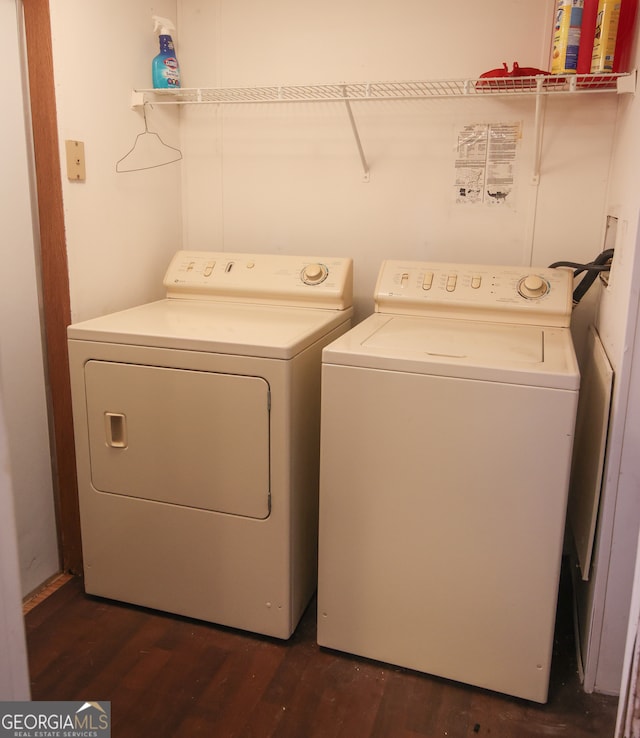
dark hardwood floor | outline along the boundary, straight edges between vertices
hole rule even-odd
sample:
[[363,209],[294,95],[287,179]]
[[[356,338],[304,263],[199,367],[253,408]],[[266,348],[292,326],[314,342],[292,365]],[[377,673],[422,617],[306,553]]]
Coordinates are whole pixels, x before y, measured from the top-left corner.
[[462,737],[525,738],[551,736],[612,738],[614,730],[617,699],[582,692],[575,663],[569,596],[564,576],[559,611],[549,702],[544,706],[317,647],[315,640],[315,602],[311,603],[291,641],[284,642],[85,595],[80,578],[71,579],[25,615],[33,700],[111,700],[113,738],[327,738],[413,738]]

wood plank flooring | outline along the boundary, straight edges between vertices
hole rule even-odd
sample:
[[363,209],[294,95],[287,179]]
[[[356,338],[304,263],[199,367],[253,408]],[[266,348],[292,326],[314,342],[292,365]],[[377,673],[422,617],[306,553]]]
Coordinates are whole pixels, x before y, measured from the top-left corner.
[[81,580],[75,576],[25,615],[33,700],[111,700],[113,738],[344,738],[476,738],[537,738],[544,736],[575,738],[613,738],[617,699],[583,692],[577,675],[572,634],[569,595],[564,586],[560,604],[549,701],[546,705],[539,705],[318,647],[315,641],[315,602],[311,603],[293,637],[286,642],[85,595]]

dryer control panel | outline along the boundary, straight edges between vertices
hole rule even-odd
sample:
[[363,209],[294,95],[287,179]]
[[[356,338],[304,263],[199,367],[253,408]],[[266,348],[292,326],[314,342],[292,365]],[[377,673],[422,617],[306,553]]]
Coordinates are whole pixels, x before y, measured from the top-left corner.
[[389,260],[382,263],[375,291],[376,312],[454,318],[505,323],[518,323],[566,327],[570,324],[572,305],[573,279],[572,270],[564,268],[556,269],[515,266],[502,266]]
[[169,298],[202,299],[248,303],[259,303],[342,310],[352,307],[353,266],[351,258],[276,255],[194,251],[182,250],[175,254],[165,275],[164,284]]

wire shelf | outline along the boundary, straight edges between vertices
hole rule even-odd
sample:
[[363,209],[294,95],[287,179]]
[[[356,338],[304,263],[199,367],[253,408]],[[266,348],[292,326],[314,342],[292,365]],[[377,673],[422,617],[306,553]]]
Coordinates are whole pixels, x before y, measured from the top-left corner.
[[394,100],[410,100],[495,95],[549,95],[558,94],[630,91],[623,82],[630,81],[635,90],[635,73],[622,74],[548,75],[521,77],[494,77],[460,80],[384,82],[226,88],[184,88],[172,90],[144,89],[134,91],[135,104],[226,104],[302,102]]
[[621,74],[545,75],[514,77],[491,77],[463,80],[450,80],[387,82],[224,88],[182,88],[173,90],[143,89],[133,91],[131,104],[134,109],[147,105],[177,105],[210,104],[219,105],[260,103],[339,102],[345,105],[361,162],[364,182],[370,179],[369,167],[351,105],[352,102],[384,100],[414,100],[454,98],[459,99],[486,96],[529,96],[535,100],[535,148],[532,181],[537,184],[539,177],[541,150],[541,132],[543,127],[544,105],[549,95],[572,95],[586,93],[635,93],[636,76],[634,72]]

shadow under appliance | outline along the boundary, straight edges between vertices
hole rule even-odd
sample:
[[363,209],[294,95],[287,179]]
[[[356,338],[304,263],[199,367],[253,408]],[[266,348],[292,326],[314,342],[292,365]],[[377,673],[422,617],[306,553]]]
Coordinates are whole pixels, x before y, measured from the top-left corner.
[[321,348],[350,328],[352,312],[352,263],[350,259],[180,251],[174,257],[164,278],[167,298],[70,326],[68,332],[85,582],[89,593],[282,638],[289,638],[316,587]]
[[567,270],[389,261],[383,263],[376,285],[376,312],[327,347],[323,353],[319,544],[318,643],[325,646],[540,702],[547,700],[579,378],[570,331],[572,276]]

